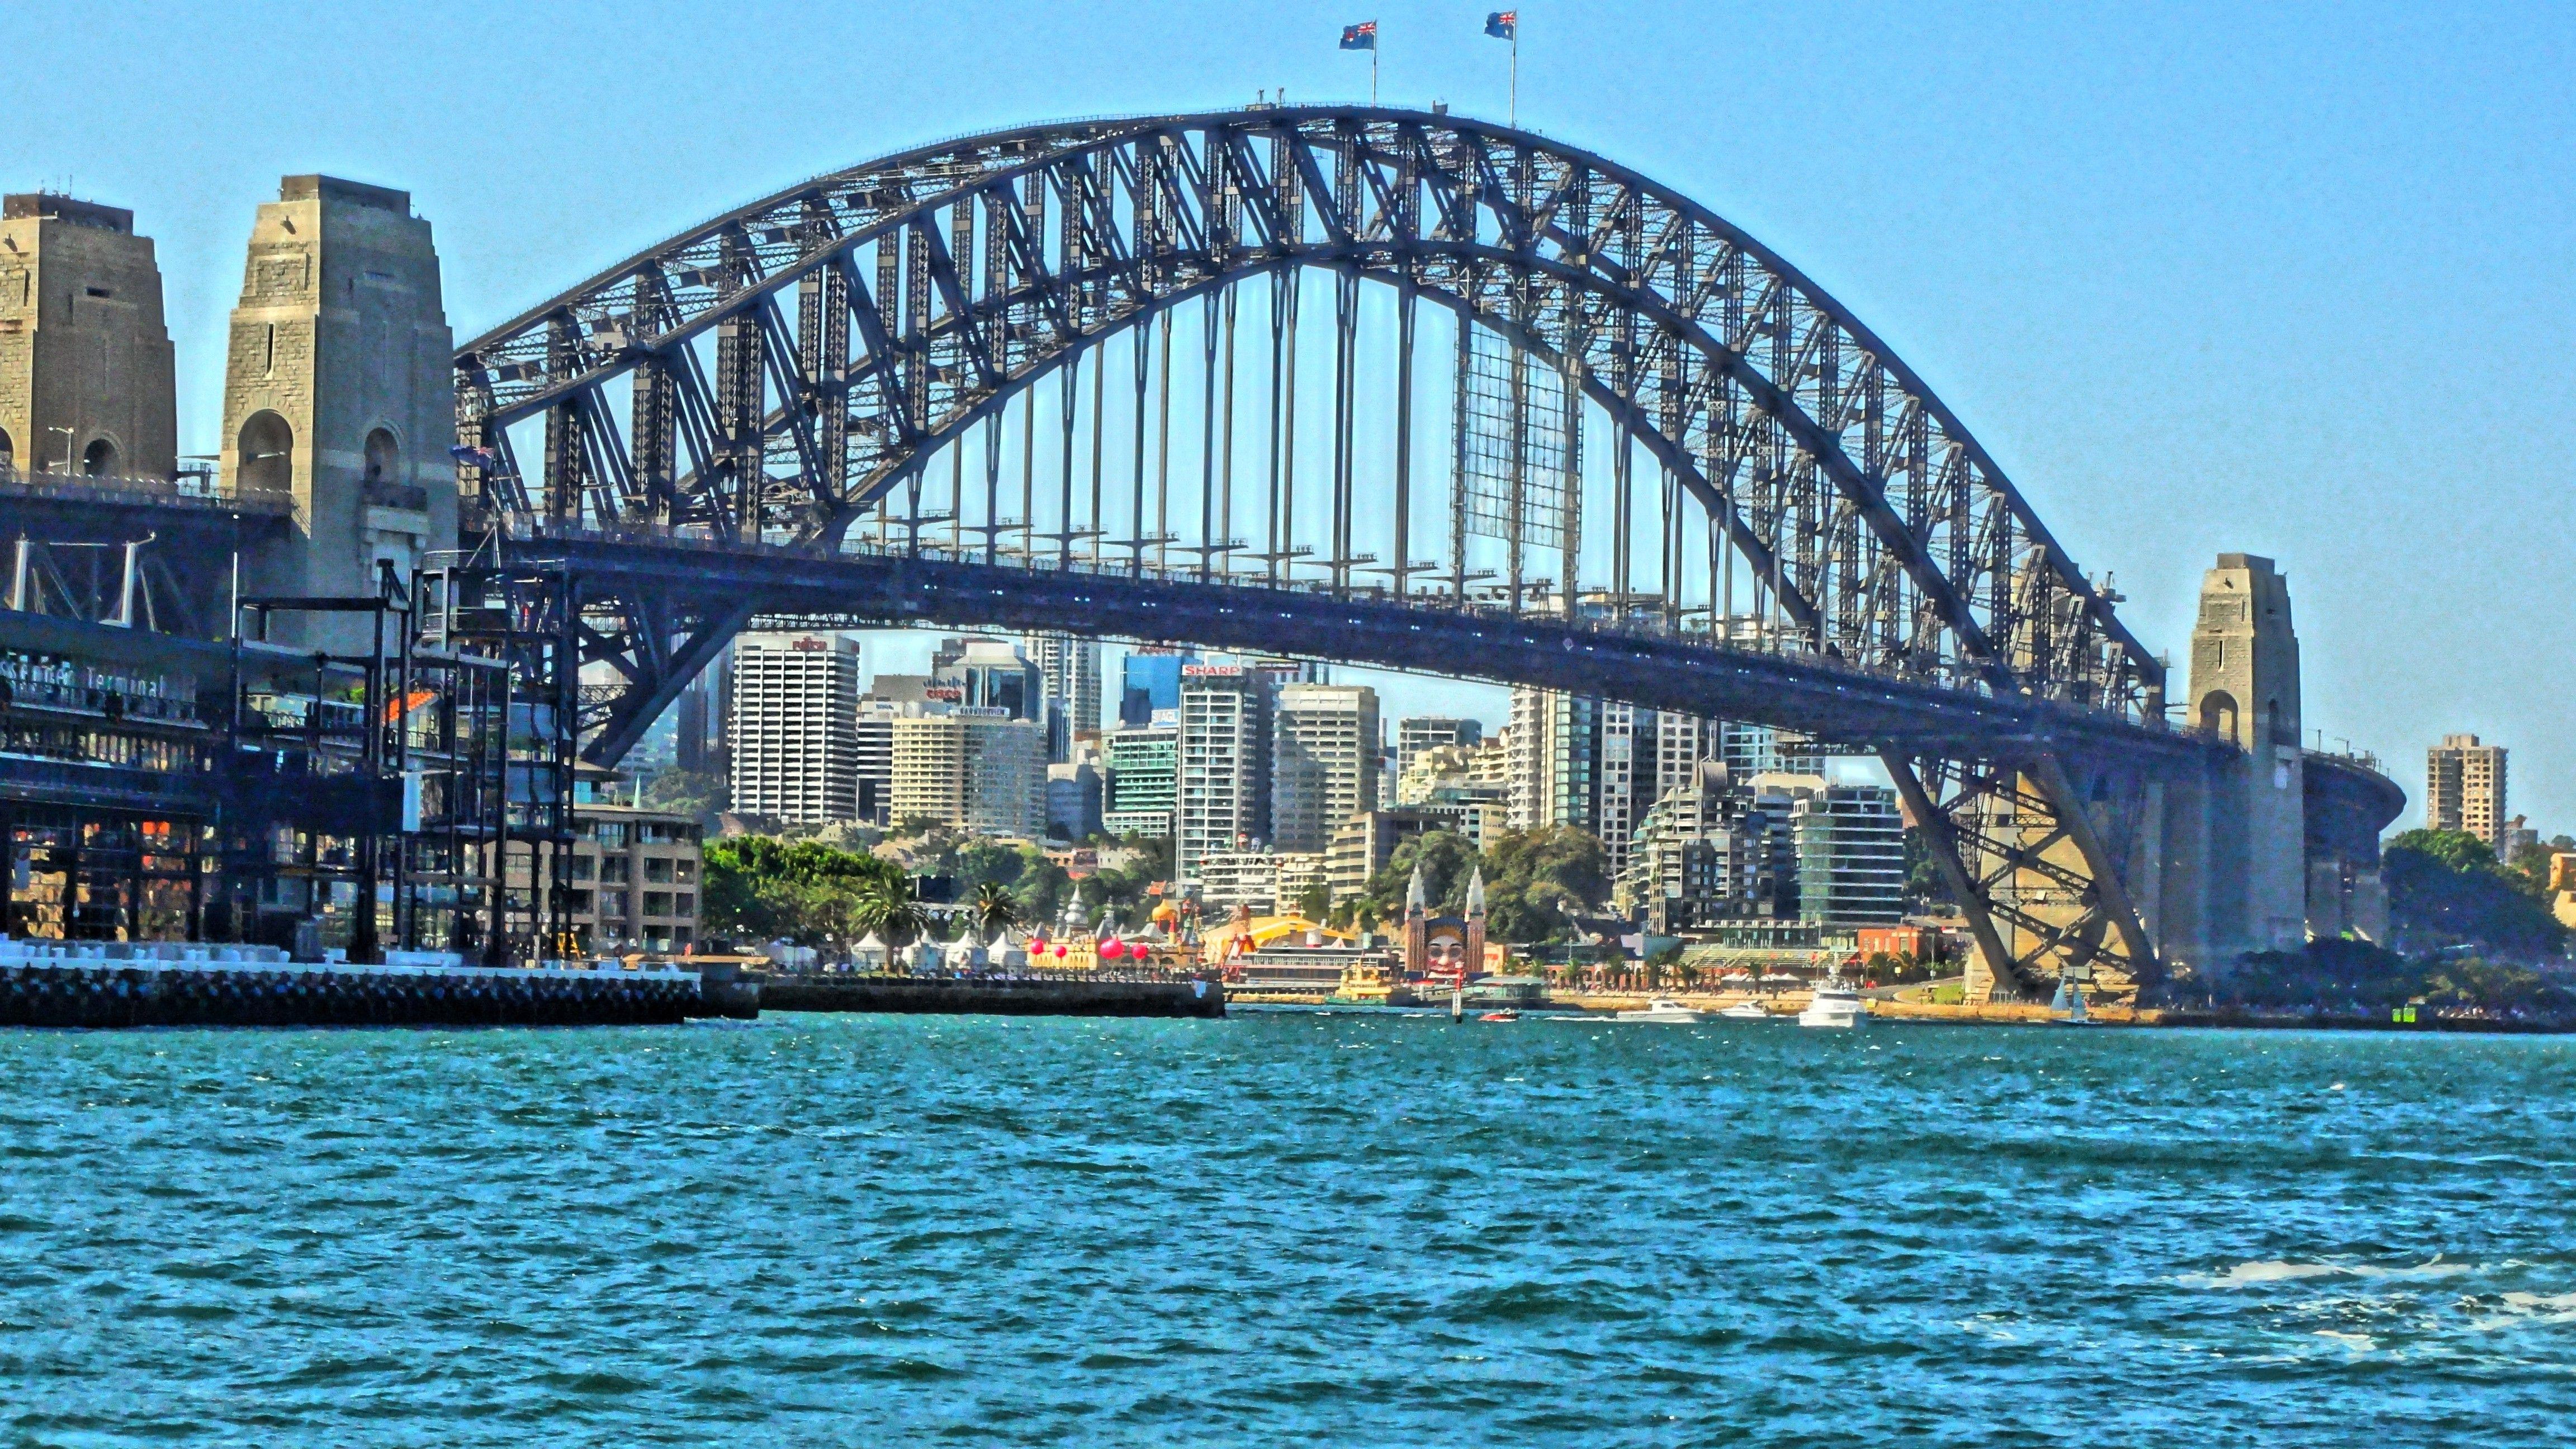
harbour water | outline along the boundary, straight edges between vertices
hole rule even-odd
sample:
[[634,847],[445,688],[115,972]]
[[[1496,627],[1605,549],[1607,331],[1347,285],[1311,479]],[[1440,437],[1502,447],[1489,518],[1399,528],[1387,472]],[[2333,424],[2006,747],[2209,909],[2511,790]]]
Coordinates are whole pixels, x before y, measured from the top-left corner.
[[27,1444],[631,1445],[892,1443],[2531,1445],[2576,1424],[2576,1045],[2564,1039],[1877,1026],[1849,1036],[1753,1022],[1679,1027],[1248,1012],[1223,1021],[812,1016],[599,1030],[0,1033],[0,1443]]

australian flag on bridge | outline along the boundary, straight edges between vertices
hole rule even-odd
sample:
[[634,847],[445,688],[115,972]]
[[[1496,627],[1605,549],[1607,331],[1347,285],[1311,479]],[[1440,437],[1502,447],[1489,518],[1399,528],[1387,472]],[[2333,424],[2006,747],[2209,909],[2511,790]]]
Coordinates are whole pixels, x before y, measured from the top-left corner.
[[1516,39],[1517,12],[1513,11],[1490,12],[1485,23],[1485,34],[1493,38]]
[[1376,51],[1378,23],[1374,20],[1344,26],[1340,41],[1340,48],[1346,50],[1363,50]]

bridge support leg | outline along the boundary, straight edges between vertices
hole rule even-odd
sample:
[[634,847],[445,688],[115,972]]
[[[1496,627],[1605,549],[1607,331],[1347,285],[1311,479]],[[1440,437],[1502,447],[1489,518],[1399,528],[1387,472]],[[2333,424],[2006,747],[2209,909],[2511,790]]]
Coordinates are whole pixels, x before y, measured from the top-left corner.
[[1971,1000],[2034,995],[2070,979],[2109,996],[2128,996],[2151,987],[2161,978],[2155,948],[2120,876],[2120,866],[2059,759],[2047,754],[2016,763],[1908,759],[1888,753],[1883,757],[1927,845],[1959,900],[1979,952],[1968,982]]
[[1990,995],[1993,964],[2010,961],[1985,900],[1961,856],[1959,836],[1947,813],[1933,803],[1912,761],[1894,751],[1882,750],[1879,755],[1898,791],[1908,817],[1914,821],[1923,844],[1969,924],[1973,946],[1980,960],[1988,965]]
[[2141,988],[2153,986],[2160,975],[2156,950],[2123,879],[2122,863],[2114,858],[2057,755],[2041,755],[2031,770],[2051,804],[2058,822],[2081,855],[2092,891],[2092,909],[2107,917],[2126,951],[2128,971]]

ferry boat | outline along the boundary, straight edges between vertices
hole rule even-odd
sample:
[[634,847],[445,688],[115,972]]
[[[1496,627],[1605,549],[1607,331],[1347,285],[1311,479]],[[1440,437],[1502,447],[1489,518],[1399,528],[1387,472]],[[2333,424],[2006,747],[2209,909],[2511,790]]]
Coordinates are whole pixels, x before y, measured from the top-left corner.
[[1816,984],[1810,1004],[1799,1014],[1798,1021],[1801,1027],[1833,1029],[1853,1029],[1859,1026],[1864,1014],[1863,1003],[1858,991],[1843,981],[1838,971]]
[[1412,993],[1402,983],[1399,972],[1385,963],[1373,961],[1355,961],[1343,967],[1337,987],[1326,998],[1329,1003],[1339,1005],[1408,1005],[1413,1003]]
[[1657,998],[1652,1000],[1647,1008],[1620,1011],[1616,1015],[1616,1020],[1682,1024],[1698,1023],[1707,1019],[1706,1014],[1668,998]]

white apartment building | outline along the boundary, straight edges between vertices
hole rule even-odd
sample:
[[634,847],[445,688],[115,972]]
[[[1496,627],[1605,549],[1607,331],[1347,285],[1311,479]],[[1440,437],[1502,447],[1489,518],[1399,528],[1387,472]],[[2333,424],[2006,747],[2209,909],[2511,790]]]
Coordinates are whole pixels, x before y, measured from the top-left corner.
[[1176,870],[1182,880],[1197,880],[1196,862],[1212,854],[1239,850],[1269,838],[1274,684],[1264,672],[1233,665],[1188,665],[1182,678],[1177,783],[1174,807]]
[[1510,828],[1523,831],[1561,824],[1590,826],[1590,800],[1595,741],[1590,700],[1565,693],[1523,686],[1512,690],[1510,723],[1504,737],[1509,760]]
[[1206,852],[1194,862],[1194,877],[1204,922],[1222,922],[1238,906],[1257,916],[1275,914],[1278,906],[1278,856],[1266,850],[1227,850]]
[[1046,822],[1047,765],[1044,727],[1036,721],[1012,718],[998,707],[963,707],[951,712],[898,717],[891,721],[892,759],[889,810],[893,823],[924,819],[979,834],[1034,839],[1042,837]]
[[1238,905],[1258,916],[1291,912],[1302,895],[1328,881],[1327,858],[1321,853],[1283,852],[1261,849],[1213,851],[1199,858],[1196,880],[1203,918],[1213,923],[1225,919]]
[[920,706],[868,696],[859,701],[855,716],[855,752],[857,776],[856,820],[880,826],[891,824],[891,801],[894,721],[909,714],[919,714]]
[[1377,693],[1368,686],[1292,683],[1281,686],[1276,697],[1272,767],[1271,840],[1283,852],[1321,852],[1328,849],[1337,830],[1350,816],[1378,807],[1380,715]]
[[841,635],[757,634],[738,638],[734,647],[730,733],[732,798],[735,811],[793,825],[818,825],[857,817],[859,768],[856,717],[861,686],[859,644]]
[[1622,703],[1521,686],[1512,693],[1512,721],[1504,736],[1510,771],[1509,822],[1514,831],[1571,825],[1594,833],[1602,840],[1613,876],[1625,867],[1634,833],[1656,797],[1662,744],[1657,713]]
[[1024,637],[1023,652],[1040,670],[1049,706],[1050,743],[1056,762],[1069,761],[1072,735],[1102,729],[1103,692],[1100,647],[1096,641],[1059,633],[1033,633]]

